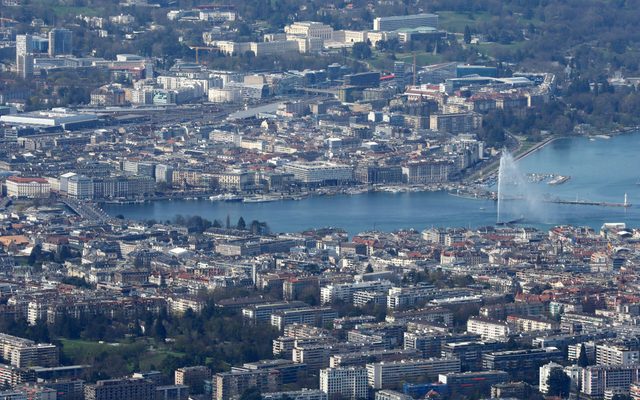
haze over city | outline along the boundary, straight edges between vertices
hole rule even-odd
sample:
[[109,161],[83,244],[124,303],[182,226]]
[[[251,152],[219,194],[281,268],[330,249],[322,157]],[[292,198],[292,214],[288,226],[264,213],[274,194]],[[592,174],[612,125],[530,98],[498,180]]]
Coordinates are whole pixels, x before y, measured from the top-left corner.
[[343,0],[234,0],[0,0],[0,400],[408,400],[545,399],[640,400],[640,132],[639,3],[631,0]]

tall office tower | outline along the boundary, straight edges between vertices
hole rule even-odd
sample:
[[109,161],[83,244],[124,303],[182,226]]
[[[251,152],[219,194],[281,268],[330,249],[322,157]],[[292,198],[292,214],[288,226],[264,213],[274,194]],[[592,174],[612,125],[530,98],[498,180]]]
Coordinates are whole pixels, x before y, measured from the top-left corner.
[[48,36],[49,40],[49,54],[51,57],[63,54],[71,54],[73,49],[72,31],[62,28],[55,28],[50,31]]
[[19,76],[26,78],[33,74],[33,40],[32,35],[27,34],[23,35],[16,35],[16,69]]

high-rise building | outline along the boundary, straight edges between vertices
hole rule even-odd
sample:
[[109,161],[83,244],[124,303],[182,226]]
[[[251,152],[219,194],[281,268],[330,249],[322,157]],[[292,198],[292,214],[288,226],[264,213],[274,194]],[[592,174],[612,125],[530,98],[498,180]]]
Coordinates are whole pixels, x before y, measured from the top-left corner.
[[17,74],[23,78],[26,78],[33,75],[33,39],[32,35],[25,34],[27,35],[16,35],[16,68]]
[[367,376],[367,371],[365,368],[351,367],[341,367],[337,368],[328,368],[320,371],[320,390],[327,394],[331,398],[337,396],[347,399],[363,399],[368,397]]
[[55,28],[50,31],[48,36],[49,42],[49,55],[53,57],[54,56],[66,54],[71,54],[73,50],[72,31],[62,28]]

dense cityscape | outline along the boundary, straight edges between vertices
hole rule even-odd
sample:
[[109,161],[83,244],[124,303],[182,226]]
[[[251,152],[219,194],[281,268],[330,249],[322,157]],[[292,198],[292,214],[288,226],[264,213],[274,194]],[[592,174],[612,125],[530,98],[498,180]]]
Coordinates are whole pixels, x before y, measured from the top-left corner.
[[553,399],[640,400],[640,241],[638,137],[640,122],[638,5],[633,1],[426,1],[166,0],[0,0],[0,400],[302,400]]

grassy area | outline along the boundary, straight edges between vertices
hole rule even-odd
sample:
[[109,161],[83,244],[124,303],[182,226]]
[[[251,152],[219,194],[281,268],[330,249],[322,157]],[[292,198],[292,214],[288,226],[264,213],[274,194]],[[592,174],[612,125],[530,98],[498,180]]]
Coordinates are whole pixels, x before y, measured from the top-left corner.
[[180,357],[185,354],[172,351],[163,345],[158,348],[152,340],[142,338],[134,342],[112,343],[101,343],[90,341],[81,340],[59,339],[63,346],[62,351],[64,357],[76,363],[90,363],[96,359],[103,359],[107,357],[112,357],[121,358],[131,368],[136,360],[140,369],[158,368],[168,356]]
[[438,23],[440,28],[450,32],[463,32],[465,27],[466,26],[473,27],[478,24],[486,22],[491,19],[491,15],[487,13],[460,13],[449,11],[438,11],[439,19]]
[[65,16],[70,14],[73,15],[96,16],[101,16],[100,10],[94,8],[86,7],[78,7],[58,5],[59,6],[49,6],[52,11],[58,16]]
[[[416,65],[419,67],[432,64],[440,63],[443,61],[441,55],[424,52],[415,52],[416,60]],[[398,61],[404,61],[405,63],[412,64],[413,62],[413,54],[397,54],[396,57]]]
[[526,42],[522,41],[520,42],[515,42],[510,44],[490,43],[483,43],[472,46],[476,48],[479,53],[484,54],[491,57],[497,58],[501,58],[500,55],[506,52],[511,52],[523,47]]
[[[388,53],[374,51],[372,58],[366,62],[371,66],[369,67],[374,69],[392,71],[394,61],[388,57]],[[415,51],[417,67],[444,62],[441,56],[437,54],[435,55],[431,53],[420,51]],[[408,64],[413,64],[413,53],[396,53],[395,55],[397,61],[402,61]]]

